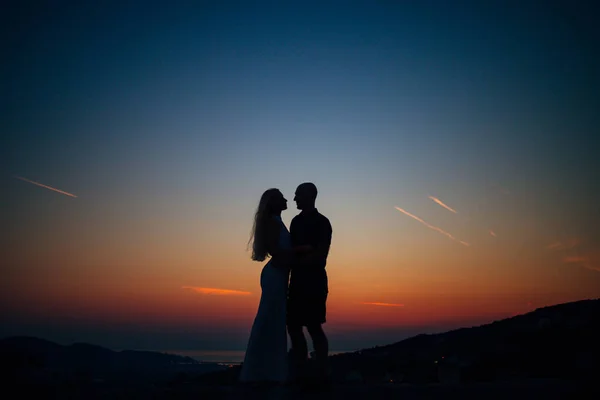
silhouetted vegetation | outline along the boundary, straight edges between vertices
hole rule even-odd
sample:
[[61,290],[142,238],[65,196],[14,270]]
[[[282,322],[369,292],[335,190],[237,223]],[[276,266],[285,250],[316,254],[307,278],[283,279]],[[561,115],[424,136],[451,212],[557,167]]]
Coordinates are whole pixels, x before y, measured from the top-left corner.
[[538,378],[581,379],[593,376],[599,371],[597,361],[600,354],[597,342],[600,335],[600,300],[587,300],[541,308],[530,313],[472,328],[464,328],[440,334],[420,335],[392,344],[351,353],[342,354],[331,357],[334,375],[337,380],[343,380],[350,371],[357,371],[365,381],[382,380],[384,376],[396,375],[396,381],[416,383],[423,382],[437,382],[443,379],[444,374],[453,371],[455,376],[454,380],[461,382],[479,382],[503,379]]

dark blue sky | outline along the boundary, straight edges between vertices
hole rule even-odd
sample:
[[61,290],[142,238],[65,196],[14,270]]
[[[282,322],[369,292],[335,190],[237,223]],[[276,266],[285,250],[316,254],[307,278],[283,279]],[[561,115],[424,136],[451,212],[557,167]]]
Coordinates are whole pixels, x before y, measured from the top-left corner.
[[[513,156],[515,168],[542,164],[577,168],[569,158],[593,158],[588,142],[597,122],[598,57],[592,45],[597,44],[597,31],[584,7],[503,2],[493,4],[430,2],[414,4],[355,2],[343,7],[341,1],[319,6],[296,2],[281,6],[274,2],[240,2],[178,7],[170,3],[153,7],[130,4],[109,6],[65,4],[61,6],[23,6],[10,17],[6,71],[3,75],[7,116],[2,120],[9,137],[9,173],[36,174],[36,169],[70,171],[73,163],[101,165],[107,156],[119,164],[136,147],[152,153],[157,145],[181,151],[175,142],[190,140],[197,155],[211,165],[218,152],[201,153],[229,134],[233,140],[284,142],[303,123],[302,134],[351,139],[370,133],[397,151],[412,144],[435,153],[436,158],[461,157],[470,165],[486,161],[500,165]],[[508,168],[499,179],[511,179],[515,171]],[[322,124],[324,132],[319,132],[309,124]],[[351,124],[353,130],[330,124]],[[435,143],[456,143],[452,149]]]
[[[244,246],[254,205],[263,190],[275,185],[291,200],[297,183],[314,180],[323,192],[321,207],[328,211],[345,249],[364,248],[364,237],[355,232],[359,225],[370,239],[380,233],[386,238],[369,244],[370,252],[381,252],[393,242],[392,234],[410,238],[412,226],[392,227],[393,206],[405,207],[425,219],[432,218],[426,196],[435,195],[466,211],[474,225],[455,226],[464,236],[494,224],[515,229],[515,243],[532,243],[514,223],[528,220],[540,235],[585,237],[586,252],[600,249],[598,171],[600,90],[599,33],[596,9],[583,2],[476,1],[468,2],[425,1],[303,2],[197,2],[196,6],[172,1],[150,6],[144,2],[66,2],[11,5],[2,15],[3,61],[0,72],[2,152],[0,185],[4,244],[13,246],[7,264],[10,287],[32,283],[18,266],[25,262],[18,251],[30,243],[79,240],[82,235],[99,243],[114,231],[135,238],[147,229],[150,218],[163,218],[165,241],[191,241],[192,221],[200,223],[236,250]],[[76,202],[18,179],[15,174],[78,195]],[[511,201],[496,197],[501,190],[512,193]],[[87,237],[74,227],[88,226]],[[288,223],[294,212],[283,217]]]

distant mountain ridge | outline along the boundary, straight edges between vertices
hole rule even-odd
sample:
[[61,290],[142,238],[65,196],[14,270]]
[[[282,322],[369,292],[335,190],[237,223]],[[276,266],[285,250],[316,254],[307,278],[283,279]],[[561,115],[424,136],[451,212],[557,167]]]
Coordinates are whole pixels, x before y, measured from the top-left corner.
[[81,361],[95,364],[109,363],[136,364],[150,361],[156,364],[168,365],[177,363],[198,364],[199,362],[190,357],[149,351],[140,351],[130,350],[114,351],[100,346],[87,343],[75,343],[65,346],[41,338],[26,336],[17,336],[0,339],[0,353],[5,357],[13,356],[18,358],[12,359],[16,362],[29,360],[30,361],[36,360],[50,366]]
[[[391,344],[330,356],[333,381],[387,382],[392,383],[475,382],[502,380],[538,378],[561,379],[593,379],[600,371],[600,298],[561,304],[540,308],[528,313],[475,327],[459,329],[437,334],[423,334]],[[31,337],[11,337],[0,340],[0,367],[9,373],[2,376],[13,382],[33,383],[64,382],[142,382],[147,385],[151,382],[192,381],[202,384],[232,384],[236,382],[240,367],[227,368],[202,364],[189,357],[148,351],[115,351],[87,343],[80,343],[64,346],[42,339]]]
[[25,336],[18,336],[0,339],[0,367],[9,373],[3,377],[15,381],[31,382],[80,381],[125,381],[155,379],[169,379],[181,373],[203,373],[225,368],[213,363],[201,363],[190,357],[149,351],[137,351],[131,350],[115,351],[96,345],[85,343],[76,343],[65,346],[40,338]]
[[459,329],[437,334],[422,334],[396,343],[331,357],[338,379],[350,371],[356,371],[365,379],[375,379],[382,375],[394,376],[404,381],[439,381],[444,373],[452,371],[460,376],[455,379],[462,381],[486,381],[517,378],[577,378],[598,372],[598,360],[600,356],[600,298],[561,304],[540,308],[526,314],[516,316],[475,327]]
[[[592,299],[561,304],[540,308],[528,313],[470,328],[462,328],[438,334],[421,334],[392,344],[365,349],[359,351],[329,356],[333,381],[429,383],[446,381],[463,382],[476,382],[500,380],[540,378],[572,379],[589,378],[599,373],[600,347],[600,299]],[[232,383],[237,381],[238,367],[226,371],[211,373],[198,378],[205,383]]]

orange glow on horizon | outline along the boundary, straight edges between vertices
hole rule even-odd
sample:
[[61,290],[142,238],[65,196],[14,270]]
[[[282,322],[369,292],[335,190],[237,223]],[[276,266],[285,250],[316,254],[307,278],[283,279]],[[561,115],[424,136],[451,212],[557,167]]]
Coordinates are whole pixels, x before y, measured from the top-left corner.
[[[82,220],[67,217],[62,225],[36,223],[30,229],[16,232],[19,243],[27,243],[29,237],[36,238],[36,252],[30,252],[28,246],[14,247],[9,260],[15,271],[24,271],[36,265],[38,274],[14,274],[4,287],[4,304],[18,304],[18,312],[33,320],[82,321],[110,326],[135,325],[204,332],[230,331],[243,336],[250,331],[261,298],[260,275],[264,264],[251,261],[245,247],[247,220],[232,219],[222,226],[200,218],[179,220],[168,215],[145,216],[124,214],[114,225],[91,213]],[[526,225],[513,227],[504,220],[491,218],[486,224],[501,232],[512,232],[506,241],[469,247],[467,252],[452,241],[442,240],[409,222],[390,219],[391,207],[380,208],[385,221],[369,220],[352,225],[354,214],[336,213],[324,207],[334,226],[334,236],[327,266],[330,292],[327,303],[327,330],[352,333],[391,329],[469,326],[531,311],[530,300],[538,307],[597,296],[597,282],[600,253],[592,247],[578,247],[591,240],[556,236],[555,232],[540,232]],[[487,235],[485,226],[462,225],[456,235]],[[396,209],[439,233],[449,234],[400,208]],[[239,233],[232,245],[232,229]]]

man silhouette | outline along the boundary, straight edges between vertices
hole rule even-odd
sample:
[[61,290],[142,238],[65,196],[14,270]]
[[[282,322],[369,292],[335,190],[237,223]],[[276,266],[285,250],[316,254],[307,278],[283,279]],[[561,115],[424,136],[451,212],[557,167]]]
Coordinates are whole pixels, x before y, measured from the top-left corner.
[[300,212],[291,222],[290,229],[292,246],[310,246],[311,250],[298,256],[293,259],[288,293],[287,316],[287,325],[292,347],[290,353],[293,367],[297,379],[303,382],[307,377],[308,348],[302,327],[306,326],[312,340],[315,353],[315,361],[318,380],[327,380],[328,340],[322,328],[322,324],[326,322],[326,301],[328,293],[328,279],[325,269],[332,236],[332,228],[328,219],[315,208],[317,189],[313,183],[303,183],[297,187],[294,199]]

